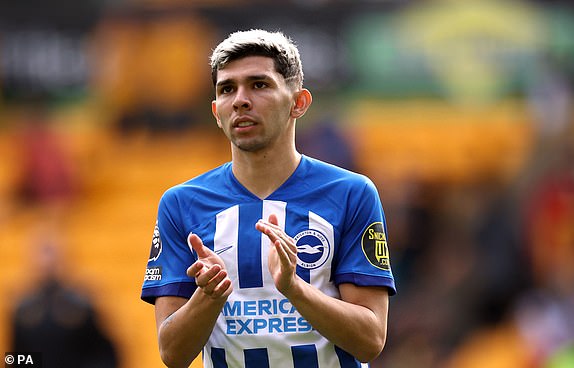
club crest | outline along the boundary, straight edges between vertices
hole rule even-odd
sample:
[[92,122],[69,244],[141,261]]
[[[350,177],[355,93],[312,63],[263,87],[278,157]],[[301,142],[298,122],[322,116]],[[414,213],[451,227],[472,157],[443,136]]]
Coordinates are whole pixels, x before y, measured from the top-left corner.
[[329,243],[326,237],[321,232],[312,229],[308,229],[297,234],[294,238],[297,248],[297,265],[306,269],[314,269],[323,265],[328,258],[331,251]]

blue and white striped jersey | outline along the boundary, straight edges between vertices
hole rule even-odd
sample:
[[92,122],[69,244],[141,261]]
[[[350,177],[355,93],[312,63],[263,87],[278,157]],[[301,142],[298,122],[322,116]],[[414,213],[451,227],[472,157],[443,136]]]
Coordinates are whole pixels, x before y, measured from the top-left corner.
[[270,240],[255,229],[256,222],[276,213],[280,225],[297,243],[298,255],[297,275],[332,297],[340,298],[337,285],[349,282],[361,286],[386,286],[392,296],[396,291],[390,265],[384,212],[375,185],[366,177],[303,155],[298,168],[285,183],[266,199],[257,198],[236,180],[228,163],[166,191],[160,202],[156,226],[141,296],[143,300],[152,303],[160,296],[178,296],[189,298],[196,288],[194,280],[187,277],[186,270],[197,258],[186,241],[192,231],[223,259],[234,288],[219,317],[203,353],[205,367],[233,367],[306,368],[361,367],[360,363],[349,354],[335,346],[317,332],[275,287],[267,266]]

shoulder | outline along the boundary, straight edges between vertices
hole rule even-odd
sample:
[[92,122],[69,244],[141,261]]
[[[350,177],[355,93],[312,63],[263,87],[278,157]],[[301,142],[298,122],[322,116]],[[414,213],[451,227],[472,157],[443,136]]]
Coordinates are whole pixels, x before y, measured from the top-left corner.
[[362,188],[369,187],[374,188],[374,183],[365,175],[355,172],[349,170],[308,156],[303,156],[304,163],[307,167],[307,174],[309,178],[324,181],[330,181],[335,183],[338,185],[350,186],[354,188]]
[[222,165],[177,185],[172,186],[163,193],[161,201],[164,202],[169,202],[178,201],[184,198],[193,197],[202,192],[207,191],[217,190],[216,188],[223,186],[227,177],[226,173],[230,170],[230,163],[226,163]]

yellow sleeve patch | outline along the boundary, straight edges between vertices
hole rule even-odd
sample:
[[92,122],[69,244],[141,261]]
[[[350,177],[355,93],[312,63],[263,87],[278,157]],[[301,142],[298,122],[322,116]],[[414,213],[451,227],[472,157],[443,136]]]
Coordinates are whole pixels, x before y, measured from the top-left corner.
[[386,236],[382,222],[374,222],[363,232],[361,244],[363,252],[370,263],[374,266],[383,270],[390,271],[390,260]]

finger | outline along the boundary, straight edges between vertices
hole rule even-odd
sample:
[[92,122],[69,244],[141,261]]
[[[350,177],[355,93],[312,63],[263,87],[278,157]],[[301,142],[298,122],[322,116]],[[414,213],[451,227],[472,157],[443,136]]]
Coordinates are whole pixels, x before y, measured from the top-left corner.
[[220,266],[216,264],[206,270],[195,277],[197,286],[202,288],[208,285],[215,276],[222,270],[221,266]]
[[278,226],[263,220],[259,220],[256,225],[257,230],[258,230],[268,236],[271,240],[273,242],[279,239],[281,239],[282,236],[286,236],[282,229],[278,227]]
[[188,268],[186,272],[187,276],[191,278],[195,278],[205,266],[201,261],[198,261],[194,263],[189,267]]
[[268,219],[268,220],[271,224],[279,226],[278,225],[278,217],[274,214],[270,214],[269,218]]
[[232,290],[233,290],[231,281],[229,278],[225,278],[222,282],[219,283],[213,291],[211,296],[214,298],[225,297],[231,294]]
[[289,252],[289,254],[293,255],[295,258],[298,252],[297,246],[293,238],[288,237],[285,243]]
[[270,238],[271,242],[273,242],[278,239],[278,236],[268,224],[262,220],[259,220],[256,224],[256,229]]
[[280,241],[282,240],[277,240],[274,244],[278,254],[280,261],[283,266],[290,266],[292,263],[292,259],[289,255],[289,253],[291,253],[288,247],[284,246],[284,242]]
[[272,225],[267,229],[266,233],[270,238],[272,242],[275,242],[276,240],[280,240],[285,243],[285,244],[291,251],[296,253],[298,251],[297,250],[294,239],[293,239],[284,232],[283,229],[274,227],[274,225]]
[[201,258],[205,258],[209,256],[208,249],[204,245],[201,239],[198,235],[191,233],[190,233],[188,237],[188,246],[197,253],[198,257]]
[[261,224],[262,224],[267,227],[267,228],[272,229],[275,231],[279,231],[281,232],[284,230],[277,224],[275,224],[271,222],[261,219],[257,222]]
[[206,294],[210,295],[214,293],[214,291],[221,282],[227,277],[227,272],[226,274],[225,270],[220,270],[215,276],[211,278],[203,288],[203,290]]

